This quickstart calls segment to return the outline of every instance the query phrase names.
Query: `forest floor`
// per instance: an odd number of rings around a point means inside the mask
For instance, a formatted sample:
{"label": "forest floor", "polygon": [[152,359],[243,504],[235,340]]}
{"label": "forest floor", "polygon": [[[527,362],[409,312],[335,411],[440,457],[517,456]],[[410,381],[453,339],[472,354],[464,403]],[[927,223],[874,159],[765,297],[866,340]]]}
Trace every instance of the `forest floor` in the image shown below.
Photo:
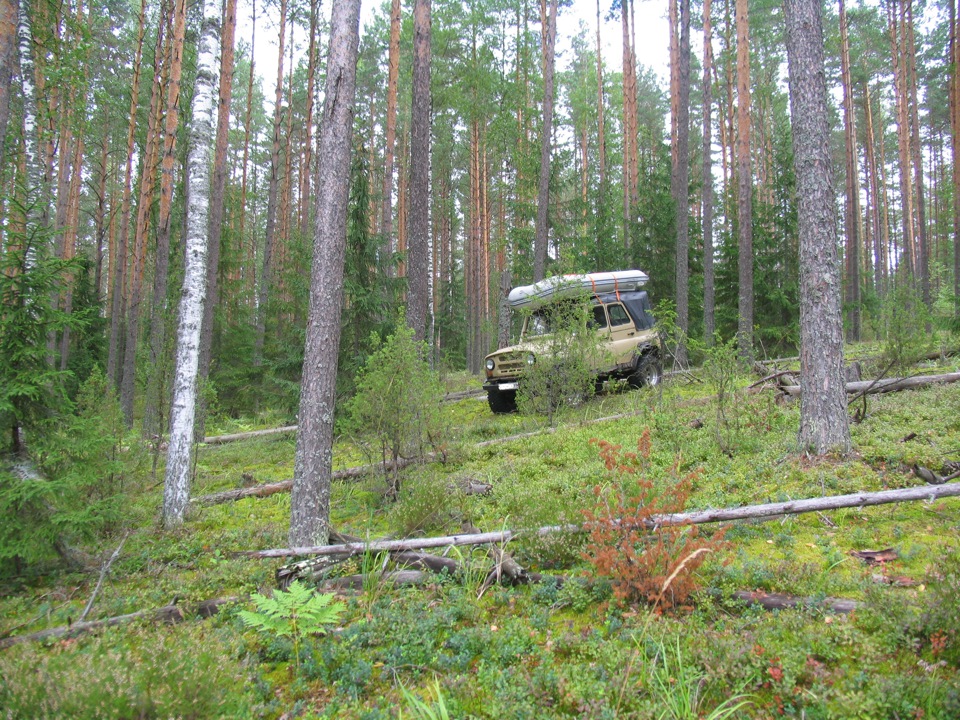
{"label": "forest floor", "polygon": [[[251,593],[271,594],[282,559],[251,559],[234,552],[285,547],[290,509],[289,493],[196,508],[181,531],[163,532],[158,522],[162,488],[146,464],[128,499],[125,523],[93,550],[105,561],[126,536],[87,621],[218,598],[239,598],[212,617],[169,624],[146,618],[65,639],[18,644],[0,651],[0,718],[545,718],[957,718],[960,710],[960,498],[895,504],[732,523],[694,576],[698,589],[676,608],[618,599],[616,582],[588,559],[588,537],[583,533],[520,534],[504,548],[526,569],[547,575],[543,582],[479,589],[491,564],[487,547],[452,548],[461,570],[415,586],[397,586],[382,579],[383,555],[354,558],[332,568],[330,576],[363,575],[362,588],[338,593],[346,608],[328,634],[305,637],[297,659],[288,637],[264,635],[243,625],[236,610],[254,610]],[[868,397],[864,420],[852,426],[854,454],[817,460],[795,451],[800,406],[772,389],[745,390],[756,378],[741,377],[721,395],[706,376],[674,376],[652,389],[600,395],[562,415],[556,431],[478,448],[480,442],[544,429],[542,418],[491,414],[482,396],[445,404],[444,461],[404,469],[399,500],[387,500],[383,476],[333,484],[332,518],[336,531],[369,539],[451,535],[467,521],[484,532],[584,522],[584,510],[599,512],[596,501],[642,477],[658,488],[684,477],[690,482],[686,509],[716,508],[922,485],[913,464],[947,475],[960,457],[960,383]],[[46,568],[0,586],[0,638],[76,622],[101,575],[96,563],[84,573]],[[199,448],[193,496],[293,477],[293,434]],[[636,450],[642,437],[638,477],[606,469],[597,440]],[[770,611],[734,598],[736,591],[790,594],[808,601],[795,609]],[[337,443],[334,463],[339,468],[375,461],[358,437]],[[256,429],[262,421],[210,423],[208,434]],[[913,373],[957,372],[957,359],[915,367]],[[821,602],[831,597],[856,601],[851,613],[834,613]],[[467,480],[492,486],[488,495],[469,495],[458,489]],[[870,566],[851,552],[890,550]],[[448,389],[465,390],[480,381],[456,375]],[[619,419],[594,424],[588,420],[627,413]]]}

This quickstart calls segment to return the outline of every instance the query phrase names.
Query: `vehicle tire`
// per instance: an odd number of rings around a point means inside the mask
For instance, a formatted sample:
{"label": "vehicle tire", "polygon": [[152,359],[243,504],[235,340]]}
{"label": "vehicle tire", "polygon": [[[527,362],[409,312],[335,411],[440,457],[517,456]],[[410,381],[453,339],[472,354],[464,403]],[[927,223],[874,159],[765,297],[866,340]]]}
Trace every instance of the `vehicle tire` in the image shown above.
{"label": "vehicle tire", "polygon": [[487,393],[489,406],[491,411],[496,414],[502,414],[517,412],[516,395],[516,391],[501,391],[497,389],[488,389]]}
{"label": "vehicle tire", "polygon": [[653,387],[659,384],[662,376],[662,366],[658,357],[652,354],[648,354],[638,358],[636,370],[628,377],[628,381],[631,387],[637,388],[646,386]]}

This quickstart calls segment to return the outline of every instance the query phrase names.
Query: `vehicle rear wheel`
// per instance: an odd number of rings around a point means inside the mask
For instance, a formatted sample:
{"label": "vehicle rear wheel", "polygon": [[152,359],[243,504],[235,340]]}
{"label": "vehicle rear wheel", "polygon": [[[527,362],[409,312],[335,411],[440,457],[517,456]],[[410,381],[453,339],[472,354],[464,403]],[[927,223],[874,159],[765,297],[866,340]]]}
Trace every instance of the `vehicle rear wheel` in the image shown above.
{"label": "vehicle rear wheel", "polygon": [[516,391],[501,391],[497,389],[488,389],[487,393],[489,406],[492,412],[496,414],[503,414],[517,412],[516,395]]}
{"label": "vehicle rear wheel", "polygon": [[646,386],[653,387],[659,384],[662,376],[662,367],[659,358],[652,354],[648,354],[638,359],[636,370],[629,376],[628,381],[631,387],[637,388]]}

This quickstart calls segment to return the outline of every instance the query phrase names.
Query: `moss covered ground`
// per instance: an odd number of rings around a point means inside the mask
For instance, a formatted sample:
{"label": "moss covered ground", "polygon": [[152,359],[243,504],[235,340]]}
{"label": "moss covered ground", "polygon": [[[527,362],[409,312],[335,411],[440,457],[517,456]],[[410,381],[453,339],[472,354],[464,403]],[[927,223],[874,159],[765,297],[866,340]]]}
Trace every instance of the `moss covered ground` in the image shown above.
{"label": "moss covered ground", "polygon": [[[725,546],[696,571],[699,589],[682,609],[664,614],[644,604],[616,602],[611,585],[584,558],[584,535],[520,535],[507,548],[526,568],[565,579],[517,587],[494,586],[477,598],[487,561],[483,548],[453,550],[465,571],[414,587],[394,587],[371,576],[362,591],[342,594],[347,607],[332,633],[306,639],[296,671],[290,641],[246,629],[235,613],[250,601],[227,607],[213,618],[170,625],[143,620],[49,643],[26,643],[0,651],[0,718],[367,718],[424,717],[487,718],[777,718],[960,718],[960,498],[813,513],[731,525]],[[680,375],[651,390],[604,394],[565,412],[556,431],[478,448],[478,442],[546,429],[538,417],[491,415],[482,396],[445,404],[444,461],[405,470],[398,501],[387,500],[383,477],[333,484],[332,522],[338,531],[369,538],[452,534],[466,521],[486,531],[579,522],[595,501],[595,488],[623,482],[605,469],[594,439],[633,449],[646,430],[652,445],[647,470],[658,479],[691,476],[690,510],[920,485],[910,468],[914,462],[946,475],[960,456],[960,384],[869,397],[864,421],[851,427],[856,452],[847,457],[811,458],[796,451],[799,406],[781,401],[773,390],[744,391],[755,378],[737,378],[738,392],[718,403],[711,383]],[[233,552],[285,546],[290,498],[285,494],[196,509],[182,530],[164,533],[157,522],[162,490],[145,463],[139,480],[127,487],[123,521],[90,552],[107,555],[128,536],[88,620],[217,597],[270,593],[280,561],[242,558]],[[0,637],[75,622],[92,592],[99,572],[66,571],[50,564],[1,581]],[[194,496],[293,476],[293,435],[199,448]],[[771,613],[732,599],[737,590],[787,593],[812,600],[808,606]],[[337,468],[367,463],[362,444],[343,437],[334,452]],[[895,560],[869,567],[850,552],[893,548]],[[859,602],[852,614],[831,614],[816,602],[830,596]],[[492,485],[490,495],[467,495],[455,488],[465,478]],[[254,429],[255,421],[211,421],[208,432]],[[359,573],[365,565],[357,558],[334,568],[332,575]],[[933,363],[914,372],[956,372],[955,363]],[[461,390],[477,380],[456,376],[450,388]],[[622,419],[589,424],[590,419],[625,413]]]}

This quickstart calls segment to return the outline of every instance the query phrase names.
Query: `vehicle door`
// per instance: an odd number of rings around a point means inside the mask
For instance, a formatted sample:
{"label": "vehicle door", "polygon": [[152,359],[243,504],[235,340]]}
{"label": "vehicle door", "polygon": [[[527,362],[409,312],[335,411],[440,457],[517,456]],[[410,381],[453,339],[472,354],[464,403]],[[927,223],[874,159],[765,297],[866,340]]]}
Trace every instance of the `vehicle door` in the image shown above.
{"label": "vehicle door", "polygon": [[627,367],[633,364],[637,342],[637,336],[638,332],[634,323],[624,306],[620,303],[611,303],[606,306],[610,327],[610,339],[609,348],[613,355],[617,367]]}

